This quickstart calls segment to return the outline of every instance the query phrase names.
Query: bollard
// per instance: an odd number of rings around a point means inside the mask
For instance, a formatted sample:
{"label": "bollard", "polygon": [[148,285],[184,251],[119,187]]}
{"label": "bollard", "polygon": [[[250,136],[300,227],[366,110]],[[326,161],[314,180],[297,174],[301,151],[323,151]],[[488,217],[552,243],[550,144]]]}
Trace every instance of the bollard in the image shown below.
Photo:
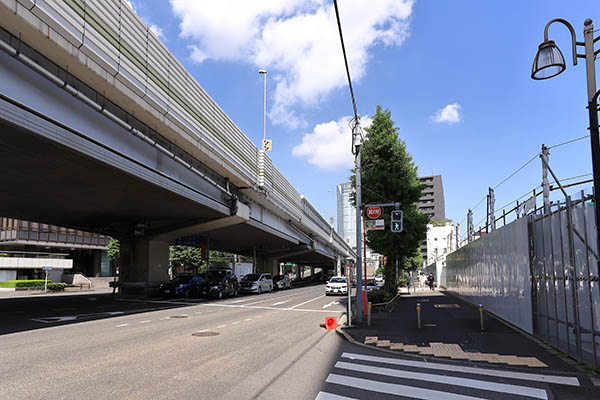
{"label": "bollard", "polygon": [[367,326],[370,327],[371,325],[371,313],[372,307],[371,302],[368,302],[367,305],[368,314],[367,317]]}
{"label": "bollard", "polygon": [[484,308],[483,308],[482,304],[479,304],[478,311],[479,309],[480,319],[480,326],[481,332],[485,332],[484,323],[484,319],[483,312]]}
{"label": "bollard", "polygon": [[418,329],[421,329],[421,307],[420,303],[417,303],[416,309],[417,311],[417,325]]}

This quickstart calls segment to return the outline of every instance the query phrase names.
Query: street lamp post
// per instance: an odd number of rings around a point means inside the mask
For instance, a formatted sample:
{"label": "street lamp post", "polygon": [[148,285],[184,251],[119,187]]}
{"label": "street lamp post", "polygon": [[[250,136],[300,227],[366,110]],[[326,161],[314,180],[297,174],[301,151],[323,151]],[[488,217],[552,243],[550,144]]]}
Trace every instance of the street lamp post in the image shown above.
{"label": "street lamp post", "polygon": [[266,127],[266,80],[267,70],[263,69],[259,69],[258,73],[263,75],[264,79],[263,114],[263,137],[262,144],[260,150],[258,154],[258,185],[262,188],[264,188],[265,164],[265,157]]}
{"label": "street lamp post", "polygon": [[[594,30],[593,21],[589,18],[584,21],[584,42],[577,42],[575,31],[569,22],[560,18],[549,21],[546,25],[544,31],[544,42],[540,44],[533,63],[531,77],[536,80],[549,79],[563,72],[566,68],[564,56],[554,41],[548,40],[548,30],[551,24],[558,22],[566,26],[571,33],[573,65],[577,65],[577,58],[585,58],[586,64],[588,103],[593,174],[594,189],[593,193],[597,239],[597,251],[600,251],[600,148],[600,143],[598,121],[598,97],[600,93],[596,88],[595,59],[600,50],[595,51],[594,46],[595,42],[600,40],[600,36],[594,38]],[[577,54],[577,46],[584,46],[584,54]],[[600,257],[597,262],[600,271]]]}
{"label": "street lamp post", "polygon": [[266,82],[267,70],[263,69],[261,69],[257,72],[262,75],[263,75],[264,79],[263,78],[264,84],[264,93],[263,100],[264,98],[263,111],[263,143],[265,139],[266,141]]}

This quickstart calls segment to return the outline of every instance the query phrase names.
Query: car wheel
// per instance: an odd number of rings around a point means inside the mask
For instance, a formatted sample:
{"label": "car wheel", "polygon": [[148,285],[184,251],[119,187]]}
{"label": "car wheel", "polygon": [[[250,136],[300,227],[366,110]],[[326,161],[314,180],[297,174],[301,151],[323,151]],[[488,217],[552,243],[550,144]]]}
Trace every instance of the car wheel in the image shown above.
{"label": "car wheel", "polygon": [[193,296],[192,292],[190,288],[186,288],[184,292],[184,296],[187,298],[192,298]]}
{"label": "car wheel", "polygon": [[218,294],[217,292],[217,297],[218,299],[222,299],[223,297],[223,291],[221,290],[219,290]]}
{"label": "car wheel", "polygon": [[236,289],[234,289],[231,295],[233,297],[237,297],[238,295],[238,290]]}
{"label": "car wheel", "polygon": [[261,288],[259,285],[257,292],[259,294],[263,293],[262,292]]}

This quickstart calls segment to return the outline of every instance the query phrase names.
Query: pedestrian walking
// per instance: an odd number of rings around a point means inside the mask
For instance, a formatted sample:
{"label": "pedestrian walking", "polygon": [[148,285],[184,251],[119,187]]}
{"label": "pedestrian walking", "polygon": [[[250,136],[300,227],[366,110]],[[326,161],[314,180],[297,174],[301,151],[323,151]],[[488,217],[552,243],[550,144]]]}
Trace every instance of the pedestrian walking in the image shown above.
{"label": "pedestrian walking", "polygon": [[430,289],[430,290],[434,290],[434,275],[431,273],[429,273],[427,277],[427,278],[426,282]]}

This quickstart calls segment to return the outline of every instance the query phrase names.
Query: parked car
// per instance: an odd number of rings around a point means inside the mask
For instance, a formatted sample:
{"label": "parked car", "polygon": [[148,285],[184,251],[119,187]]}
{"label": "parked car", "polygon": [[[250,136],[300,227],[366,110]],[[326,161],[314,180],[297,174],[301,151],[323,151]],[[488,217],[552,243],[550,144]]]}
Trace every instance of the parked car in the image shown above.
{"label": "parked car", "polygon": [[270,273],[264,273],[262,274],[248,274],[243,277],[240,282],[240,290],[243,292],[252,292],[260,294],[264,292],[271,292],[273,289],[273,281]]}
{"label": "parked car", "polygon": [[378,286],[375,280],[375,278],[367,278],[366,283],[366,291],[368,292],[370,291],[378,288]]}
{"label": "parked car", "polygon": [[290,289],[291,287],[291,281],[287,275],[275,275],[273,278],[274,288],[277,289]]}
{"label": "parked car", "polygon": [[230,269],[211,269],[206,274],[207,278],[201,290],[201,294],[221,299],[224,296],[230,296],[234,297],[238,295],[239,286],[237,278]]}
{"label": "parked car", "polygon": [[201,274],[192,277],[188,282],[182,283],[175,287],[175,295],[182,296],[189,298],[194,297],[199,297],[203,289],[207,279],[205,274]]}
{"label": "parked car", "polygon": [[183,275],[177,277],[174,279],[167,282],[161,283],[159,289],[161,296],[170,297],[176,295],[176,288],[181,285],[188,283],[191,279],[193,275]]}
{"label": "parked car", "polygon": [[348,293],[348,289],[346,279],[343,277],[333,277],[326,283],[326,295],[335,294],[344,294],[344,295]]}

